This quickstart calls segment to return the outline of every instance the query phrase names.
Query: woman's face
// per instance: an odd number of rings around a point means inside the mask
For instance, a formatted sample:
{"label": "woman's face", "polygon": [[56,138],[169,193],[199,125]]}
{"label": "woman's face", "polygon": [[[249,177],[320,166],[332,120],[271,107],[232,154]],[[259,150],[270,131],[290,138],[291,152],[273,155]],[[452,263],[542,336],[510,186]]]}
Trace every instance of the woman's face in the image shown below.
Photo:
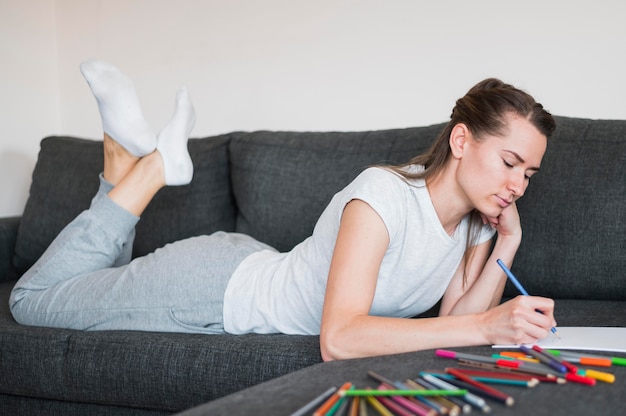
{"label": "woman's face", "polygon": [[503,209],[518,199],[524,194],[531,178],[539,169],[547,144],[547,138],[534,126],[524,118],[511,114],[507,119],[507,128],[502,136],[486,136],[476,140],[470,137],[465,146],[458,177],[459,182],[473,208],[490,217],[498,217]]}

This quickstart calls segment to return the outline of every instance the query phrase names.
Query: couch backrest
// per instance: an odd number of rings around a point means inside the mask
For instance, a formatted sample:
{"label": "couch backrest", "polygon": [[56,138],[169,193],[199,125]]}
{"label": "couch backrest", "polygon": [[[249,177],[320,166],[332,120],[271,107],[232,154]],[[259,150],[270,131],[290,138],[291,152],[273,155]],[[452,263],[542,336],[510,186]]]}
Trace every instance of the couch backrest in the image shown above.
{"label": "couch backrest", "polygon": [[531,293],[560,298],[613,299],[626,300],[626,120],[594,120],[557,117],[557,131],[550,140],[539,173],[532,178],[527,193],[518,203],[523,229],[523,239],[512,270],[525,282],[526,289]]}
{"label": "couch backrest", "polygon": [[[626,168],[626,121],[602,121],[557,117],[557,131],[550,140],[540,173],[534,176],[527,193],[518,203],[524,232],[523,241],[513,267],[529,292],[559,298],[626,299]],[[367,165],[388,162],[403,162],[426,149],[444,126],[440,124],[427,127],[369,132],[331,133],[258,132],[234,136],[230,144],[231,167],[233,190],[239,211],[236,230],[247,233],[281,250],[287,250],[309,236],[319,215],[334,194],[348,183]],[[510,297],[519,294],[514,287],[508,283],[505,294]]]}
{"label": "couch backrest", "polygon": [[236,229],[267,243],[281,251],[289,250],[310,235],[318,218],[335,193],[342,189],[364,169],[373,164],[405,162],[426,149],[443,126],[436,126],[365,132],[276,132],[262,131],[233,137],[230,145],[231,177],[235,199],[239,210]]}
{"label": "couch backrest", "polygon": [[[103,157],[102,142],[70,137],[49,137],[42,140],[41,148],[33,174],[29,197],[19,226],[13,263],[17,271],[23,272],[33,264],[62,229],[83,210],[87,208],[98,187],[98,175],[103,169]],[[189,148],[195,169],[194,179],[189,186],[165,188],[158,193],[146,210],[137,226],[137,233],[134,246],[134,257],[149,253],[169,242],[196,235],[211,233],[218,230],[233,231],[235,226],[235,208],[230,185],[228,157],[228,147],[229,135],[200,139],[190,139]]]}
{"label": "couch backrest", "polygon": [[[362,170],[372,164],[405,162],[428,147],[444,125],[440,124],[426,127],[365,132],[268,132],[240,133],[190,140],[189,147],[196,168],[192,185],[161,190],[138,224],[134,255],[143,255],[171,241],[219,230],[244,232],[281,250],[288,250],[310,235],[318,217],[333,195],[347,184]],[[524,234],[513,268],[530,293],[558,298],[626,299],[626,121],[606,121],[558,117],[556,134],[551,138],[539,173],[533,177],[526,194],[518,203]],[[97,175],[102,169],[102,142],[66,137],[51,137],[43,140],[33,179],[30,196],[19,226],[14,264],[21,271],[32,265],[62,228],[87,206],[98,186]],[[518,292],[508,284],[505,294],[513,297]]]}

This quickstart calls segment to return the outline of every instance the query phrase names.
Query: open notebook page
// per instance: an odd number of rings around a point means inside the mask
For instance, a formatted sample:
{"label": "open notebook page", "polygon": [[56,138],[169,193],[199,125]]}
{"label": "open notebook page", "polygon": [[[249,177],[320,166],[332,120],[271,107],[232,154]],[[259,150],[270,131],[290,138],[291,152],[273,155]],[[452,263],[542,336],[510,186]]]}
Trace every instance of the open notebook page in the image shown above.
{"label": "open notebook page", "polygon": [[[543,348],[553,349],[574,350],[585,350],[621,352],[626,352],[626,328],[622,327],[557,327],[557,331],[561,339],[552,333],[546,338],[533,343]],[[493,348],[516,348],[518,345],[493,345]]]}

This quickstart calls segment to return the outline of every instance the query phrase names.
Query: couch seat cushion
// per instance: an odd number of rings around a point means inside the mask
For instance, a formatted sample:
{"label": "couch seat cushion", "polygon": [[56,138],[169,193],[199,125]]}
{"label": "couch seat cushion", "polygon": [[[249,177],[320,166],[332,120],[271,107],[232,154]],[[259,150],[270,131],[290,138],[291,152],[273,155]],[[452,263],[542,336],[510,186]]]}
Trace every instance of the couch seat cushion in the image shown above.
{"label": "couch seat cushion", "polygon": [[15,282],[2,282],[0,288],[0,393],[20,396],[175,412],[203,403],[278,376],[321,362],[318,337],[279,335],[205,335],[127,331],[81,331],[23,326],[16,323],[11,316],[7,305],[9,293]]}

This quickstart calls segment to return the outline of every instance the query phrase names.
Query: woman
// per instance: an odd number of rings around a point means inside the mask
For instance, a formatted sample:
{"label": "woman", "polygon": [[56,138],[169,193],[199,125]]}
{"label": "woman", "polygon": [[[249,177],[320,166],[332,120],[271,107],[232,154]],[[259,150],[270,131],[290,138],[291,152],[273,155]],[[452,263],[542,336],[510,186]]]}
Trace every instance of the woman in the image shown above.
{"label": "woman", "polygon": [[[178,92],[174,117],[158,135],[154,134],[144,119],[131,81],[115,67],[98,61],[86,61],[80,67],[98,103],[104,130],[104,169],[99,190],[90,207],[64,229],[34,266],[17,282],[10,299],[12,314],[22,324],[96,330],[113,329],[206,333],[280,333],[319,334],[322,359],[327,360],[404,352],[429,348],[496,343],[532,342],[544,337],[554,325],[553,300],[537,297],[519,297],[499,305],[506,278],[494,260],[500,258],[510,266],[521,240],[521,227],[515,201],[523,195],[531,176],[538,172],[547,142],[555,126],[550,114],[528,94],[492,78],[479,83],[456,103],[450,122],[429,151],[404,166],[368,168],[334,198],[318,220],[313,235],[289,252],[281,253],[249,236],[221,232],[171,243],[151,254],[130,261],[135,224],[157,191],[164,186],[190,183],[194,171],[186,147],[196,117],[186,89]],[[441,299],[440,315],[434,318],[407,319],[428,309]]]}

